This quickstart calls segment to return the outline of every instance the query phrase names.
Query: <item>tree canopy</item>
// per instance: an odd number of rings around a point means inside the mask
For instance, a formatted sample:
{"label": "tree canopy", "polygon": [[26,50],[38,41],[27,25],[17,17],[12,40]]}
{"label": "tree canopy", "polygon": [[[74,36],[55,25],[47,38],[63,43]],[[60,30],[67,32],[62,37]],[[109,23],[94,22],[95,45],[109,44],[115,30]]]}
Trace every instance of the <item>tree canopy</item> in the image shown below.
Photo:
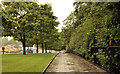
{"label": "tree canopy", "polygon": [[[107,69],[112,71],[116,73],[119,73],[119,70],[120,68],[118,64],[120,64],[119,59],[118,57],[120,52],[120,48],[112,48],[109,46],[119,46],[120,42],[120,21],[120,2],[81,2],[77,1],[75,2],[74,3],[75,11],[70,14],[64,21],[64,25],[66,25],[66,27],[64,27],[61,34],[64,41],[64,45],[68,53],[69,52],[70,52],[81,55],[82,56],[90,61],[91,61],[104,67]],[[103,47],[106,49],[98,48],[92,48],[95,47]]]}
{"label": "tree canopy", "polygon": [[13,36],[15,40],[21,41],[23,45],[23,47],[24,53],[22,54],[26,54],[25,49],[25,44],[28,43],[37,44],[37,54],[38,52],[38,44],[42,43],[42,44],[50,41],[50,39],[49,38],[53,36],[55,34],[54,32],[55,30],[57,34],[57,29],[55,28],[59,23],[57,20],[56,22],[57,18],[57,17],[53,15],[52,8],[50,4],[43,4],[45,5],[41,4],[39,5],[35,2],[4,2],[3,5],[4,5],[4,9],[2,9],[2,14],[3,12],[2,19],[3,20],[2,27],[2,31],[3,29],[2,35],[5,36]]}

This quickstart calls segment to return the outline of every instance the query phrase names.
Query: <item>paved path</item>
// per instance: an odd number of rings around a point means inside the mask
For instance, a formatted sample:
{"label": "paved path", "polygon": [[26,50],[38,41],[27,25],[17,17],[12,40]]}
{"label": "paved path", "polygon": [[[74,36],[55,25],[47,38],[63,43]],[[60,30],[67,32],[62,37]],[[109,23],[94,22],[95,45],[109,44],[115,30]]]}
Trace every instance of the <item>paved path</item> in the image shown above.
{"label": "paved path", "polygon": [[80,57],[76,55],[67,53],[60,53],[54,60],[50,66],[48,68],[46,72],[105,72],[105,71],[99,68],[92,64]]}

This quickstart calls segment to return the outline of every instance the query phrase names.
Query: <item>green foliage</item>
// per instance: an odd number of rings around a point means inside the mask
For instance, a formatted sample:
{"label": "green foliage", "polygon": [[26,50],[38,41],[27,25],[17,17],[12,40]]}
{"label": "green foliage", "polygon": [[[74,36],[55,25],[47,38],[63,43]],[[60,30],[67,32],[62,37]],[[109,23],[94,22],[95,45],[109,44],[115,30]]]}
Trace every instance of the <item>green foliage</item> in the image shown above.
{"label": "green foliage", "polygon": [[35,8],[40,7],[36,4],[38,3],[32,2],[4,2],[3,5],[4,5],[4,9],[1,10],[3,11],[2,14],[3,14],[2,17],[3,21],[2,26],[3,33],[2,31],[2,36],[10,36],[14,37],[14,39],[22,42],[23,46],[24,53],[22,54],[26,54],[25,51],[25,45],[27,41],[25,40],[28,38],[26,38],[29,34],[30,31],[34,29],[32,29],[34,26],[35,25],[30,23],[33,22],[34,22],[35,19],[31,19],[32,17],[35,18],[32,16],[30,16],[31,14],[34,15],[34,14],[33,12],[37,9]]}
{"label": "green foliage", "polygon": [[2,46],[6,46],[8,42],[8,38],[6,37],[4,37],[1,42],[2,42]]}
{"label": "green foliage", "polygon": [[14,45],[22,45],[22,43],[16,40],[12,39],[10,40],[9,40],[7,44],[9,45],[13,44]]}
{"label": "green foliage", "polygon": [[[56,22],[57,18],[57,17],[53,15],[52,8],[50,4],[43,4],[39,5],[35,2],[5,2],[4,4],[3,2],[4,8],[3,10],[2,8],[3,13],[2,17],[3,21],[2,26],[3,24],[2,28],[3,32],[2,31],[2,36],[10,36],[14,37],[14,39],[22,42],[24,48],[23,48],[25,52],[25,45],[26,43],[35,44],[37,45],[41,43],[47,44],[47,45],[51,43],[51,44],[55,42],[54,41],[58,38],[57,33],[58,30],[54,27],[57,27],[59,23],[57,20]],[[22,53],[25,54],[25,53],[26,52]]]}
{"label": "green foliage", "polygon": [[[73,12],[65,19],[64,24],[67,27],[63,28],[61,35],[63,39],[64,43],[64,47],[65,45],[66,47],[67,52],[72,52],[76,54],[78,54],[82,56],[90,61],[102,66],[108,70],[110,70],[116,73],[119,73],[119,70],[120,68],[118,64],[120,64],[119,60],[116,60],[116,58],[119,59],[118,57],[120,52],[119,49],[120,48],[111,48],[108,46],[119,46],[120,42],[120,19],[119,15],[120,11],[120,2],[113,2],[115,3],[109,2],[103,2],[101,3],[97,2],[85,3],[77,1],[75,2],[74,3],[75,7],[75,11]],[[109,47],[105,49],[92,48],[93,47]]]}

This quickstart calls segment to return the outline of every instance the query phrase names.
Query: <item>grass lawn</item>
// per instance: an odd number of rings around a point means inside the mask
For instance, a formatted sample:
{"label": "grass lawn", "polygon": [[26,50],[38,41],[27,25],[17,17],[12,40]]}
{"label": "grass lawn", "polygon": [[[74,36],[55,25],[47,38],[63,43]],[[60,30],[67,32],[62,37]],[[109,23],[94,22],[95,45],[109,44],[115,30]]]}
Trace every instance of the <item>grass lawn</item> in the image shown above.
{"label": "grass lawn", "polygon": [[44,69],[49,63],[52,59],[57,53],[41,53],[37,54],[29,54],[25,55],[19,54],[8,54],[2,55],[2,72],[42,72]]}

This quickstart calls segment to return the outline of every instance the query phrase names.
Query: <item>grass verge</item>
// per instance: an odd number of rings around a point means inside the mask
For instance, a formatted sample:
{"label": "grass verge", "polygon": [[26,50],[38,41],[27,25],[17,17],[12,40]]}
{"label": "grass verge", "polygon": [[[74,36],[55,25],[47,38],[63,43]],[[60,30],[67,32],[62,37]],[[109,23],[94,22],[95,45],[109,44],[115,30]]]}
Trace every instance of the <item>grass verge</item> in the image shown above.
{"label": "grass verge", "polygon": [[25,55],[19,54],[8,54],[2,55],[2,72],[42,72],[44,69],[49,63],[52,59],[57,53],[41,53],[37,54],[29,54]]}

